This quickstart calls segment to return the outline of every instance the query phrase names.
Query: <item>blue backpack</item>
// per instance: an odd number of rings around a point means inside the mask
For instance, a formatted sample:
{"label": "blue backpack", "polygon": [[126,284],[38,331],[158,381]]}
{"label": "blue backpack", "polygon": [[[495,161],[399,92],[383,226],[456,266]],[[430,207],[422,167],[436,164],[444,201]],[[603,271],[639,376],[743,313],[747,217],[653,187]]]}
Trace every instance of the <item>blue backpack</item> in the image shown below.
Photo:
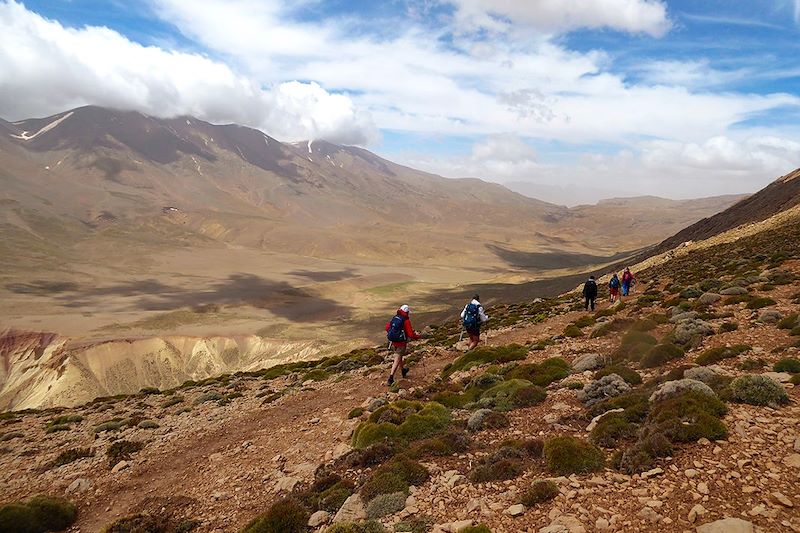
{"label": "blue backpack", "polygon": [[480,306],[473,303],[471,303],[466,306],[463,321],[463,325],[465,329],[472,330],[477,329],[480,325],[480,321],[479,312]]}
{"label": "blue backpack", "polygon": [[612,288],[619,288],[620,284],[619,279],[615,277],[611,279],[609,285]]}
{"label": "blue backpack", "polygon": [[395,315],[391,320],[387,334],[387,339],[392,342],[404,342],[408,341],[405,329],[405,318],[399,315]]}

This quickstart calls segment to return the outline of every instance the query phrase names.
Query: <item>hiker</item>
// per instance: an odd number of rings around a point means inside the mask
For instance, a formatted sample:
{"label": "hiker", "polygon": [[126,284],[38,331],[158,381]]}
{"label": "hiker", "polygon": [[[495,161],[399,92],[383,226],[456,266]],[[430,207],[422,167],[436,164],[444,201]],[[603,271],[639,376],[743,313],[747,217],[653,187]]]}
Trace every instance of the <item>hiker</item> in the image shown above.
{"label": "hiker", "polygon": [[486,315],[483,307],[479,300],[479,295],[475,294],[470,302],[464,308],[460,316],[462,320],[462,324],[464,328],[468,333],[470,342],[466,351],[474,349],[480,343],[480,328],[482,323],[488,321],[489,317]]}
{"label": "hiker", "polygon": [[598,292],[598,288],[594,276],[590,275],[588,280],[585,282],[582,293],[585,299],[585,309],[588,311],[590,307],[593,312],[595,309],[595,302]]}
{"label": "hiker", "polygon": [[622,296],[628,296],[630,290],[635,283],[635,279],[633,275],[628,267],[626,267],[623,273],[621,280]]}
{"label": "hiker", "polygon": [[620,281],[618,276],[616,272],[614,272],[609,282],[610,300],[612,304],[616,301],[619,296],[620,285]]}
{"label": "hiker", "polygon": [[394,376],[399,368],[404,379],[408,373],[408,369],[404,367],[404,357],[407,351],[407,344],[409,340],[416,340],[421,337],[412,327],[409,319],[410,307],[404,304],[397,310],[396,314],[386,325],[387,338],[390,342],[395,354],[394,360],[387,383],[390,387],[394,382]]}

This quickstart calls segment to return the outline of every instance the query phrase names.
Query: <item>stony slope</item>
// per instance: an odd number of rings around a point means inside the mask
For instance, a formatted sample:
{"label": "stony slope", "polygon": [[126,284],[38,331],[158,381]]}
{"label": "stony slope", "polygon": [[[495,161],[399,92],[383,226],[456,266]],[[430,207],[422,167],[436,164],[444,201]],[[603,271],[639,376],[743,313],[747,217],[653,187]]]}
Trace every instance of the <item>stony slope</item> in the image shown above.
{"label": "stony slope", "polygon": [[[367,507],[391,530],[402,522],[423,531],[455,531],[465,524],[483,522],[494,532],[531,531],[542,533],[593,531],[731,531],[714,522],[727,518],[746,522],[747,531],[779,532],[800,530],[795,506],[800,502],[800,388],[800,323],[796,315],[800,299],[800,217],[790,216],[762,231],[692,250],[639,272],[639,291],[621,305],[601,304],[599,313],[584,313],[577,295],[488,309],[494,320],[485,348],[469,357],[482,357],[472,368],[453,346],[458,332],[452,324],[432,329],[415,351],[410,377],[388,393],[384,384],[387,354],[379,349],[358,351],[317,364],[302,363],[193,383],[168,391],[145,390],[134,396],[99,399],[80,408],[4,414],[0,479],[6,499],[21,499],[40,492],[64,494],[79,504],[78,528],[95,532],[123,516],[139,513],[162,520],[158,531],[173,531],[197,519],[193,531],[238,531],[260,512],[300,505],[300,515],[322,508],[334,512],[354,488],[363,494],[392,493]],[[590,459],[597,451],[587,452],[583,466],[556,456],[548,444],[555,436],[567,436],[598,443],[604,466]],[[536,479],[555,483],[554,497],[536,503],[525,495]],[[417,477],[412,484],[376,475],[403,464]],[[52,463],[63,451],[85,447],[92,456],[56,466]],[[143,448],[127,455],[107,455],[114,442],[143,442]],[[742,391],[742,375],[763,375],[757,387]],[[381,433],[404,442],[397,450],[381,448]],[[359,517],[356,497],[348,497],[344,509]],[[683,377],[692,375],[692,393],[678,389]],[[655,390],[673,390],[673,397],[648,399]],[[588,366],[617,375],[604,382]],[[269,507],[286,495],[301,503]],[[594,417],[618,407],[623,415],[608,414],[591,424]],[[509,396],[497,395],[494,385],[509,387]],[[422,407],[431,410],[421,419],[412,413]],[[421,403],[393,403],[404,397]],[[389,458],[398,451],[409,459]],[[450,406],[444,413],[434,400]]]}

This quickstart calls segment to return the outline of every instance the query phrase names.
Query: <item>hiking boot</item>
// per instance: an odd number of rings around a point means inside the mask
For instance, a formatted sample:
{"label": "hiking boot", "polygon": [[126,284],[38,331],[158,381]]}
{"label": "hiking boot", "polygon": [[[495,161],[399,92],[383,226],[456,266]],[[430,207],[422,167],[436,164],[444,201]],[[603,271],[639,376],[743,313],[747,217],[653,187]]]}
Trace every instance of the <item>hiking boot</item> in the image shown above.
{"label": "hiking boot", "polygon": [[393,375],[390,375],[387,381],[387,385],[390,386],[392,386],[393,385],[395,380]]}
{"label": "hiking boot", "polygon": [[406,378],[408,374],[409,370],[408,368],[403,368],[401,372],[403,378]]}

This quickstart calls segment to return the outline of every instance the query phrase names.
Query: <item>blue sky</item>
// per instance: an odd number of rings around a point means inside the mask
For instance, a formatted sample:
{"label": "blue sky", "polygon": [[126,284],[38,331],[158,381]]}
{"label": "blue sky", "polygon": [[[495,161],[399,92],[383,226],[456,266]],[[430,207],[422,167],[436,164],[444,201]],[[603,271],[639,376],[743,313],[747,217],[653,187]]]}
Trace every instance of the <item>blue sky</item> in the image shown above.
{"label": "blue sky", "polygon": [[544,197],[557,185],[561,192],[546,199],[575,204],[581,189],[606,189],[610,195],[654,194],[681,197],[752,191],[800,164],[800,0],[666,0],[528,0],[394,0],[385,2],[332,0],[144,0],[136,2],[84,0],[0,0],[0,116],[11,119],[46,115],[87,103],[135,109],[160,116],[188,113],[215,122],[236,122],[259,128],[282,140],[319,138],[366,147],[395,161],[451,177],[471,176],[504,183],[519,182],[543,186]]}

